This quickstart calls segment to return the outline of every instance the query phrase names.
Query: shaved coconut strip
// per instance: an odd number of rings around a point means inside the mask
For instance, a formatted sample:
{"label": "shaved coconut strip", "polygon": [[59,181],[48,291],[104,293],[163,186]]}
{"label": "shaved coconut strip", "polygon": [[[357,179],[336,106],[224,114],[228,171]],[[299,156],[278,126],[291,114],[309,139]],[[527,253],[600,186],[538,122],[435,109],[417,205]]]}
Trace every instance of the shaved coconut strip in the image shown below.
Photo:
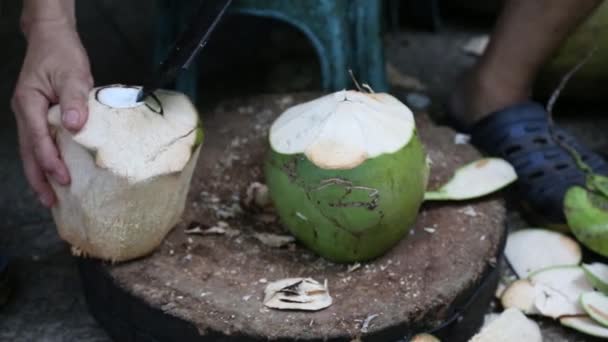
{"label": "shaved coconut strip", "polygon": [[456,171],[451,179],[437,190],[425,193],[425,200],[463,200],[481,197],[504,188],[516,180],[517,176],[512,166],[504,160],[499,158],[486,158],[467,164]]}
{"label": "shaved coconut strip", "polygon": [[600,291],[608,295],[608,265],[598,262],[588,264],[583,264],[582,267],[588,279],[593,286]]}
{"label": "shaved coconut strip", "polygon": [[581,267],[575,266],[564,266],[562,267],[554,267],[538,271],[530,275],[530,280],[535,288],[535,308],[544,316],[555,318],[559,318],[563,316],[578,315],[586,313],[580,304],[579,299],[582,294],[593,290],[592,286],[587,280]]}
{"label": "shaved coconut strip", "polygon": [[529,319],[519,310],[512,308],[504,311],[498,318],[492,320],[482,328],[480,332],[471,339],[470,342],[542,342],[542,337],[539,326],[533,321]]}
{"label": "shaved coconut strip", "polygon": [[608,297],[602,293],[594,291],[595,292],[589,292],[582,295],[580,300],[583,307],[589,316],[599,323],[603,325],[608,327]]}
{"label": "shaved coconut strip", "polygon": [[270,128],[270,144],[274,151],[283,154],[295,154],[302,153],[318,167],[326,169],[352,169],[370,158],[374,158],[383,154],[395,153],[408,144],[414,134],[415,122],[411,110],[395,98],[387,94],[370,94],[354,91],[340,91],[290,108],[278,117]]}
{"label": "shaved coconut strip", "polygon": [[608,338],[608,328],[601,325],[592,319],[588,317],[584,316],[576,316],[572,317],[564,317],[560,319],[560,323],[565,326],[586,334],[592,336],[603,338]]}
{"label": "shaved coconut strip", "polygon": [[545,229],[539,229],[531,228],[519,230],[509,234],[505,249],[505,253],[508,263],[519,278],[525,278],[535,271],[555,266],[578,265],[582,259],[582,252],[579,244],[573,239],[563,234]]}

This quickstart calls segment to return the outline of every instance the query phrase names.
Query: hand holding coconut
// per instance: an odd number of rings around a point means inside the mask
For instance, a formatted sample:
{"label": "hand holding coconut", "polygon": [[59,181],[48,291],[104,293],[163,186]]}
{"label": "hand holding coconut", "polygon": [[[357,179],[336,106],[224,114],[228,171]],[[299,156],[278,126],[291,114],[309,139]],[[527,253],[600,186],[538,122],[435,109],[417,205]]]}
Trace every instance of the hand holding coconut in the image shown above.
{"label": "hand holding coconut", "polygon": [[49,184],[49,178],[66,186],[70,181],[70,175],[58,152],[47,125],[47,115],[50,105],[59,103],[61,110],[63,127],[75,132],[81,129],[87,120],[88,113],[87,104],[89,91],[93,84],[88,58],[77,34],[75,26],[74,1],[58,0],[41,1],[25,0],[22,19],[22,28],[27,41],[27,52],[12,100],[12,107],[15,114],[18,127],[20,152],[28,182],[44,205],[50,207],[56,203],[55,195]]}

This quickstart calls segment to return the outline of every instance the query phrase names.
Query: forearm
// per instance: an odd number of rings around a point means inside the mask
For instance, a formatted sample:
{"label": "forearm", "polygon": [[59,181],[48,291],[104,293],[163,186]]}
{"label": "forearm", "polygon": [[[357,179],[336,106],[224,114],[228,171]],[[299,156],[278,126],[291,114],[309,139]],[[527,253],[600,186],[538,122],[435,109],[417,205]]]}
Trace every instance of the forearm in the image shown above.
{"label": "forearm", "polygon": [[75,16],[75,0],[23,0],[23,8],[21,18],[21,28],[25,36],[28,37],[30,33],[35,27],[44,26],[64,26],[75,28],[76,21]]}

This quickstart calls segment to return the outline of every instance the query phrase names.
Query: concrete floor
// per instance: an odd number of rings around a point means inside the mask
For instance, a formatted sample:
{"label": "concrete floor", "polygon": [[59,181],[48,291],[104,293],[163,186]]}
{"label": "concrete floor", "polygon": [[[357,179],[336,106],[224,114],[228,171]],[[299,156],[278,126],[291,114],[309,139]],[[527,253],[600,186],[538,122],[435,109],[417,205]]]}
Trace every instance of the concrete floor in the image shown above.
{"label": "concrete floor", "polygon": [[[0,239],[0,250],[13,258],[19,284],[8,306],[0,308],[0,341],[108,341],[109,339],[87,312],[74,262],[67,247],[58,237],[48,211],[39,206],[26,184],[17,151],[15,125],[8,103],[23,54],[24,44],[17,31],[18,2],[0,1],[0,39],[5,53],[0,55],[0,129],[0,183],[4,186],[0,201],[0,216],[2,220]],[[96,2],[104,7],[100,10],[98,5],[79,8],[79,19],[82,37],[91,57],[95,77],[98,84],[121,82],[138,83],[148,66],[140,61],[149,49],[152,31],[149,19],[151,10],[144,1],[119,2],[107,0]],[[387,35],[387,58],[403,74],[415,76],[428,86],[428,92],[437,108],[452,88],[463,69],[475,62],[472,57],[464,55],[460,50],[460,45],[476,31],[468,30],[450,30],[441,35],[410,32]],[[584,116],[561,116],[560,121],[580,134],[585,141],[598,148],[608,147],[605,133],[608,129],[608,117]],[[307,89],[318,83],[318,76],[311,76],[310,68],[315,68],[314,62],[295,69],[286,62],[271,71],[281,79],[299,80],[289,90]],[[550,322],[542,321],[546,341],[586,341],[585,337],[566,330]],[[274,84],[266,87],[255,84],[257,92],[284,89]],[[517,227],[526,226],[515,213],[511,213],[511,225]],[[116,34],[116,24],[126,33],[120,39]],[[115,23],[107,20],[100,11],[117,19]],[[404,90],[396,90],[398,96],[405,96]]]}

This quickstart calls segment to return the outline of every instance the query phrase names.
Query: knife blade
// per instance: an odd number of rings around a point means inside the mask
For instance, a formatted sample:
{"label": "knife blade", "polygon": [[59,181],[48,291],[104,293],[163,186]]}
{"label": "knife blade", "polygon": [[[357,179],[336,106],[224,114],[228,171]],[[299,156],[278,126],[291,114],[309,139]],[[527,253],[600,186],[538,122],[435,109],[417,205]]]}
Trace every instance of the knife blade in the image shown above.
{"label": "knife blade", "polygon": [[151,78],[145,82],[137,97],[138,103],[156,90],[175,80],[181,71],[188,69],[195,58],[206,45],[212,33],[226,12],[232,1],[233,0],[202,0],[202,2],[185,31],[181,33],[176,42],[166,57]]}

